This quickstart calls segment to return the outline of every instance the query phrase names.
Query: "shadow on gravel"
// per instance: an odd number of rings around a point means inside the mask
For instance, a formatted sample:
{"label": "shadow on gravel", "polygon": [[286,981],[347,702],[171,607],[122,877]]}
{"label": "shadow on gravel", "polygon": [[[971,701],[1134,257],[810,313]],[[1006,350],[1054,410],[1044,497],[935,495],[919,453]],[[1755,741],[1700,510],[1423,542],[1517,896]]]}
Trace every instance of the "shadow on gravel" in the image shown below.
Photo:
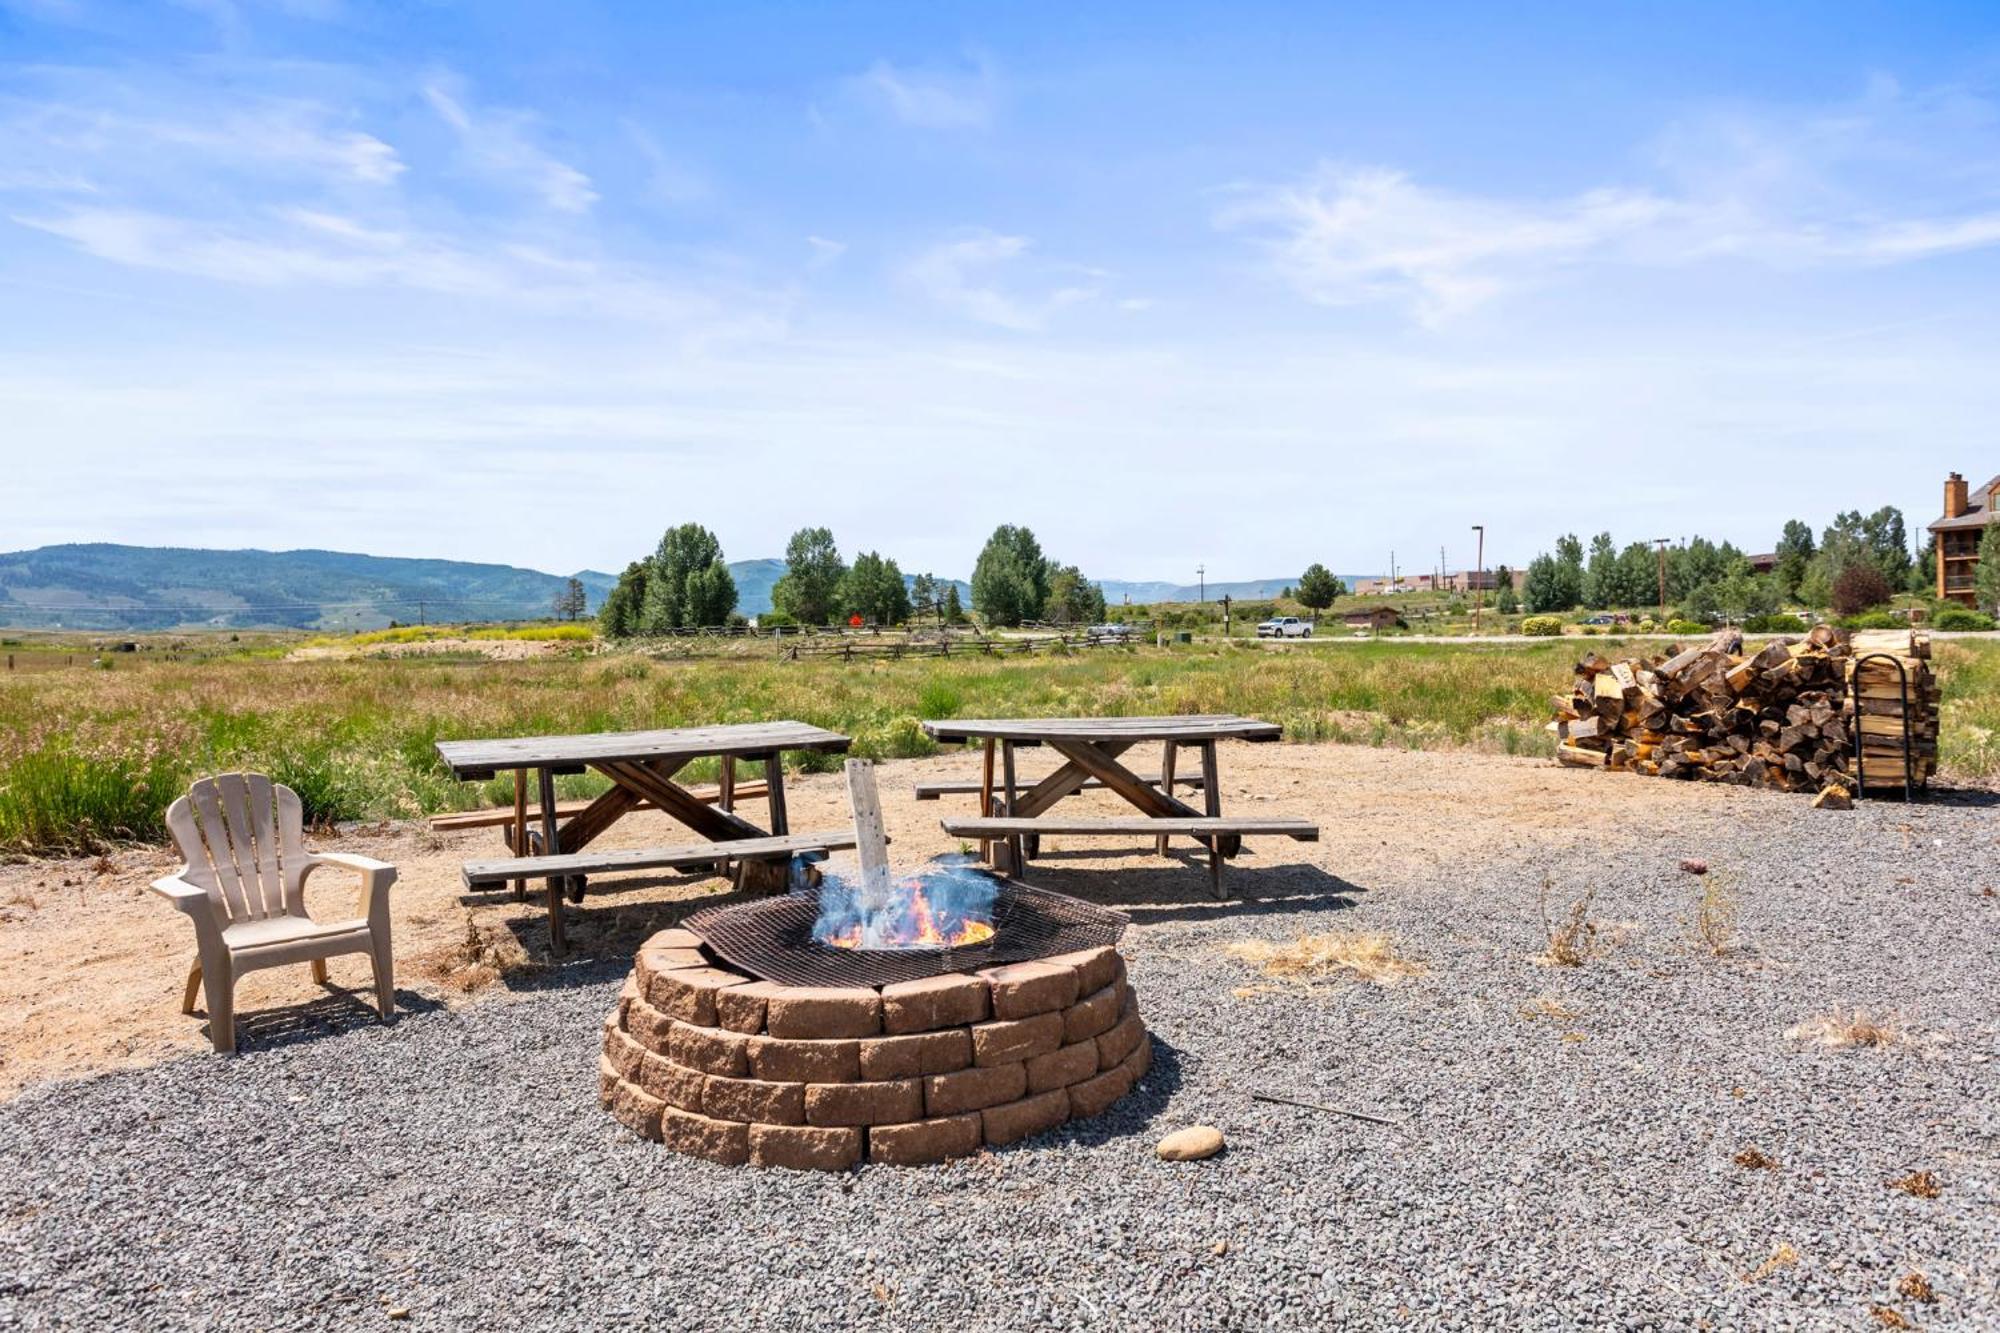
{"label": "shadow on gravel", "polygon": [[[374,1004],[372,987],[330,987],[325,995],[307,1003],[250,1012],[239,1011],[236,1017],[239,1051],[275,1049],[316,1041],[383,1024]],[[441,1002],[404,989],[395,992],[395,1014],[391,1023],[411,1015],[432,1013],[445,1007]]]}
{"label": "shadow on gravel", "polygon": [[1032,862],[1023,880],[1035,886],[1122,911],[1138,924],[1262,916],[1306,910],[1342,910],[1353,907],[1366,888],[1311,865],[1275,865],[1251,870],[1234,861],[1224,872],[1225,901],[1213,897],[1204,859],[1188,856],[1180,866],[1164,861],[1159,870],[1107,872],[1085,868],[1068,868],[1053,862]]}
{"label": "shadow on gravel", "polygon": [[[1921,794],[1915,802],[1910,803],[1913,808],[1925,806],[1943,806],[1959,808],[1991,808],[2000,805],[2000,791],[1979,788],[1943,787],[1932,785],[1927,795]],[[1865,805],[1895,807],[1903,804],[1899,794],[1879,795],[1866,801]]]}
{"label": "shadow on gravel", "polygon": [[1093,1148],[1137,1135],[1162,1113],[1182,1082],[1182,1060],[1177,1049],[1156,1035],[1150,1035],[1153,1057],[1148,1073],[1133,1090],[1102,1115],[1086,1120],[1071,1122],[1027,1141],[1023,1146],[1069,1144]]}

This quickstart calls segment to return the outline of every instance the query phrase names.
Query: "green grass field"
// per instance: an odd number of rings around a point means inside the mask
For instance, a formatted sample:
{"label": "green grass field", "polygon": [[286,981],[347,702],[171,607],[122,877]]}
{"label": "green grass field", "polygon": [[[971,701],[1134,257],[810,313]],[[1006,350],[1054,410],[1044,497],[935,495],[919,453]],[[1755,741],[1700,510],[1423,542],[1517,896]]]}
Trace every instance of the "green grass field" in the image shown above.
{"label": "green grass field", "polygon": [[[0,849],[19,854],[85,850],[116,840],[160,838],[163,807],[198,773],[241,766],[269,772],[299,791],[314,819],[404,817],[507,800],[509,779],[479,787],[453,782],[436,761],[433,743],[446,738],[612,730],[793,717],[853,735],[859,755],[900,758],[934,752],[919,722],[953,716],[1239,712],[1281,722],[1289,739],[1546,755],[1549,697],[1563,688],[1580,644],[1441,645],[1388,642],[1327,644],[1306,652],[1214,643],[1169,649],[1103,650],[1053,657],[790,662],[760,657],[658,661],[626,654],[519,661],[404,659],[277,660],[257,653],[177,662],[128,655],[110,668],[23,672],[0,678]],[[1950,779],[1984,779],[2000,771],[2000,645],[1942,643],[1936,656],[1945,691],[1941,763]],[[562,779],[564,795],[594,795],[604,780],[591,775]],[[1615,653],[1616,639],[1592,645]]]}

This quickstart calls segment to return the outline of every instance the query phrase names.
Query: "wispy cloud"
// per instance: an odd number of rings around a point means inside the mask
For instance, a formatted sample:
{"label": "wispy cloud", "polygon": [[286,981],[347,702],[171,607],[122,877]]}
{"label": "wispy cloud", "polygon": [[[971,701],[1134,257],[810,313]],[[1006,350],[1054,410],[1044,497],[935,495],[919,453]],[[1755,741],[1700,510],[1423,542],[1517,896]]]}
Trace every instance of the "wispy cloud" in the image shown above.
{"label": "wispy cloud", "polygon": [[[1296,181],[1235,189],[1215,217],[1219,227],[1253,236],[1277,273],[1313,302],[1335,306],[1385,301],[1404,305],[1420,323],[1439,325],[1508,293],[1549,282],[1560,270],[1603,264],[1676,266],[1728,258],[1780,267],[1901,263],[2000,243],[2000,180],[1993,179],[2000,119],[1990,104],[1960,95],[1907,99],[1892,85],[1876,86],[1856,105],[1807,114],[1712,113],[1671,126],[1647,154],[1658,181],[1647,186],[1612,185],[1557,198],[1507,198],[1454,191],[1421,182],[1395,167],[1323,163]],[[1960,152],[1939,154],[1940,140],[1956,143]],[[1921,199],[1925,210],[1915,216],[1908,201]]]}
{"label": "wispy cloud", "polygon": [[[1040,330],[1057,310],[1095,298],[1099,289],[1092,283],[1064,283],[1035,296],[1005,289],[1001,277],[1031,250],[1030,239],[981,229],[925,249],[904,267],[904,277],[933,301],[978,322],[1023,333]],[[1072,267],[1065,271],[1094,278],[1102,275]]]}
{"label": "wispy cloud", "polygon": [[534,117],[520,111],[472,107],[449,76],[441,76],[425,85],[423,94],[436,113],[456,131],[471,161],[484,173],[538,196],[548,207],[567,213],[585,213],[600,199],[589,176],[538,146],[533,140]]}
{"label": "wispy cloud", "polygon": [[993,121],[998,81],[990,65],[980,60],[969,70],[947,71],[907,69],[879,60],[865,72],[849,80],[849,87],[862,98],[886,110],[902,123],[919,128],[939,130],[987,128]]}

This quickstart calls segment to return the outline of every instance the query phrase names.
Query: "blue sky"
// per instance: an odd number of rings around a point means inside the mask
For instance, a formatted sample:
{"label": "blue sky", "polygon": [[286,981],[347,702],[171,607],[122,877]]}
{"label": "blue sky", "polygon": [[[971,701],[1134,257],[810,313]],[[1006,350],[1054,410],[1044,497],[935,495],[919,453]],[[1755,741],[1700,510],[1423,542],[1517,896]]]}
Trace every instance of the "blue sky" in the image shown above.
{"label": "blue sky", "polygon": [[726,5],[0,0],[0,550],[70,540],[351,549],[615,570],[681,520],[714,527],[732,559],[779,553],[792,528],[814,522],[916,568],[963,574],[994,523],[1027,522],[1052,552],[1102,578],[1269,577],[1321,560],[1347,572],[1471,560],[1470,524],[1487,524],[1489,562],[1522,562],[1564,529],[1635,539],[1699,532],[1767,550],[1783,520],[1894,502],[1921,528],[1952,468],[1984,481],[2000,457],[2000,9],[1970,5],[1400,6]]}

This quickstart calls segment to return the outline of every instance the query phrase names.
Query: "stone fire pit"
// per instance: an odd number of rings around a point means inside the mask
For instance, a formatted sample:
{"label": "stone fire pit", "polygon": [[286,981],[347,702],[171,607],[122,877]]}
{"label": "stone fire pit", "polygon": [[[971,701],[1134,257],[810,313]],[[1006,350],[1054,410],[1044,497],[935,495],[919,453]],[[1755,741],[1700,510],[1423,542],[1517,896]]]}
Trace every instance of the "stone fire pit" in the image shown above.
{"label": "stone fire pit", "polygon": [[1010,1143],[1072,1120],[1098,1115],[1124,1095],[1148,1069],[1152,1052],[1119,954],[1112,946],[874,987],[803,987],[758,980],[726,964],[690,930],[666,930],[647,941],[604,1029],[600,1098],[621,1124],[684,1153],[724,1164],[838,1170],[866,1161],[903,1165],[931,1163]]}

